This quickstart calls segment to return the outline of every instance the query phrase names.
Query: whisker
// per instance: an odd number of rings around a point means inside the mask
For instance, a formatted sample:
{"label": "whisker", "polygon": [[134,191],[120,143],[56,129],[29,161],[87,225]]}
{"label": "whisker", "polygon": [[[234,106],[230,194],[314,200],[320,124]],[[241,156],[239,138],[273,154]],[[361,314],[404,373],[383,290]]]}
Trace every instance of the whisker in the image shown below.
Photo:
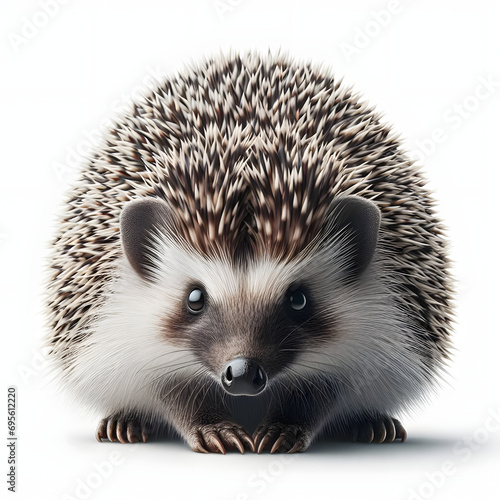
{"label": "whisker", "polygon": [[327,402],[331,400],[330,399],[327,393],[319,386],[312,380],[305,377],[301,374],[292,368],[290,366],[289,369],[297,375],[308,383],[314,386]]}
{"label": "whisker", "polygon": [[[147,369],[146,371],[152,372],[167,368],[173,368],[175,367],[184,364],[195,363],[198,361],[193,361],[193,359],[187,359],[189,360],[180,361],[176,363],[171,364],[167,362],[161,365]],[[145,371],[141,369],[140,371]]]}
{"label": "whisker", "polygon": [[[297,362],[295,362],[294,365],[299,366],[301,366],[317,372],[326,374],[330,376],[334,376],[336,381],[340,382],[353,391],[356,392],[356,388],[354,387],[349,383],[337,374],[335,374],[329,371],[323,370],[314,366],[306,365],[308,364]],[[308,380],[303,374],[302,377],[306,380]],[[331,365],[325,364],[329,367]]]}
{"label": "whisker", "polygon": [[194,372],[190,378],[182,380],[173,387],[168,392],[161,400],[163,403],[167,397],[178,387],[182,384],[184,384],[178,395],[182,394],[183,391],[187,384],[193,380],[191,379],[200,373],[200,372],[204,370],[204,366],[199,368]]}
{"label": "whisker", "polygon": [[[190,349],[175,349],[177,350],[171,352],[163,353],[153,358],[143,365],[143,369],[147,367],[150,364],[162,357],[180,353],[182,352],[189,353],[194,352]],[[188,354],[184,355],[185,356]]]}
{"label": "whisker", "polygon": [[[192,400],[191,406],[194,406],[201,392],[205,389],[205,392],[202,397],[198,404],[198,408],[202,407],[204,401],[209,390],[214,382],[213,380],[209,379],[210,384],[206,385],[204,382],[207,380],[200,377],[197,381],[197,387],[193,390],[191,395],[188,400],[186,406],[189,406],[191,398]],[[210,370],[206,369],[201,373],[202,376],[208,373]],[[194,413],[194,408],[192,410]],[[195,393],[196,390],[196,395]]]}
{"label": "whisker", "polygon": [[324,311],[318,311],[318,312],[314,314],[310,317],[305,320],[305,321],[298,325],[289,332],[281,341],[278,345],[277,348],[278,348],[294,333],[299,329],[301,328],[311,320],[320,315]]}
{"label": "whisker", "polygon": [[154,378],[154,379],[147,382],[141,389],[153,384],[159,380],[165,377],[169,379],[172,378],[175,373],[183,369],[189,368],[198,364],[199,363],[191,361],[187,361],[173,369],[167,371]]}

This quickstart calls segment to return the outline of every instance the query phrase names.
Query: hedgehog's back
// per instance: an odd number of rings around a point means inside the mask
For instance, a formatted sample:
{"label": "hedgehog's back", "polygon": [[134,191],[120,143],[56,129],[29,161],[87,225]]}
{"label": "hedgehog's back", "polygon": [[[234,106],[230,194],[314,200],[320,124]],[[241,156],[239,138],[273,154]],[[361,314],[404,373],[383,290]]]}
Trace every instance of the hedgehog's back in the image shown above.
{"label": "hedgehog's back", "polygon": [[266,253],[285,260],[294,256],[313,238],[333,197],[343,194],[357,194],[376,201],[383,214],[379,246],[405,308],[417,315],[428,331],[428,339],[442,351],[446,349],[448,322],[448,280],[440,226],[418,172],[401,150],[398,142],[372,109],[359,102],[357,97],[330,74],[306,64],[297,64],[284,57],[263,57],[252,55],[213,59],[161,84],[153,93],[134,105],[132,112],[118,120],[102,147],[85,166],[73,190],[54,245],[49,304],[53,328],[52,343],[60,353],[83,337],[82,327],[99,311],[100,298],[115,274],[115,261],[121,254],[119,238],[119,216],[125,201],[144,196],[157,196],[167,201],[176,217],[179,233],[198,251],[208,255],[222,252],[237,259],[244,252],[256,255]]}

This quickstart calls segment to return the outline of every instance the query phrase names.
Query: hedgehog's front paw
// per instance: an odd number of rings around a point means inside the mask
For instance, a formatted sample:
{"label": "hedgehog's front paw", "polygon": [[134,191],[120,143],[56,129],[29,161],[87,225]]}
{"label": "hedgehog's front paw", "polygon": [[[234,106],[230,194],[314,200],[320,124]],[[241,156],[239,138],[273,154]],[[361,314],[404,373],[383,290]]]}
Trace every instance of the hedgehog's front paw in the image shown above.
{"label": "hedgehog's front paw", "polygon": [[312,435],[309,429],[302,425],[292,424],[285,424],[277,422],[266,424],[261,424],[254,433],[254,444],[258,454],[271,445],[270,453],[281,452],[292,453],[305,451],[311,443],[312,439]]}
{"label": "hedgehog's front paw", "polygon": [[255,451],[253,440],[243,427],[232,422],[227,421],[223,421],[218,423],[195,426],[187,438],[187,441],[192,450],[201,453],[220,453],[225,454],[227,450],[237,449],[243,454],[246,448],[252,451]]}
{"label": "hedgehog's front paw", "polygon": [[400,422],[396,419],[389,417],[381,417],[378,419],[364,421],[354,426],[352,437],[354,442],[375,443],[392,442],[397,439],[401,439],[403,443],[406,439],[407,435],[406,431]]}
{"label": "hedgehog's front paw", "polygon": [[118,441],[122,443],[133,443],[141,441],[146,442],[148,435],[148,431],[144,425],[134,418],[121,416],[111,416],[101,420],[96,431],[96,438],[100,443],[104,438],[114,442]]}

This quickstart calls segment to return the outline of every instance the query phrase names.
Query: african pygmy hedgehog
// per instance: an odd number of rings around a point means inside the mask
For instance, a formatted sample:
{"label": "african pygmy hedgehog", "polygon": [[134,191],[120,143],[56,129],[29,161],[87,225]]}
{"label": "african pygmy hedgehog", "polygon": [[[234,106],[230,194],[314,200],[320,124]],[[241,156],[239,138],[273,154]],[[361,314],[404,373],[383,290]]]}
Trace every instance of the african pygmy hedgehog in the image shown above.
{"label": "african pygmy hedgehog", "polygon": [[[420,173],[378,114],[326,70],[285,57],[251,55],[216,57],[163,82],[118,119],[99,148],[86,163],[71,194],[53,246],[48,302],[51,352],[71,393],[104,418],[97,427],[97,438],[132,443],[172,428],[197,452],[224,452],[228,449],[289,452],[304,451],[323,430],[358,441],[387,442],[406,438],[406,431],[395,417],[423,398],[449,356],[452,291],[442,227]],[[263,401],[261,419],[252,436],[231,411],[236,399],[251,407]]]}

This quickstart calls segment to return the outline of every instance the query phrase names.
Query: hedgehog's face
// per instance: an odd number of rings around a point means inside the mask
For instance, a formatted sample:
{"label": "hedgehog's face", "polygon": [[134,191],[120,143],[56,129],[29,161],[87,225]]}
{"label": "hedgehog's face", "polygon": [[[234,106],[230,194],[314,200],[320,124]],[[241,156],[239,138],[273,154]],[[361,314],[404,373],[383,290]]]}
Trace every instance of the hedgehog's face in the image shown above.
{"label": "hedgehog's face", "polygon": [[[121,222],[123,247],[131,265],[144,280],[165,293],[165,309],[161,313],[161,334],[166,342],[191,351],[206,370],[219,381],[227,392],[236,395],[255,395],[274,383],[284,373],[294,373],[298,367],[297,358],[303,352],[321,350],[323,343],[330,343],[338,333],[334,306],[343,285],[362,272],[371,259],[375,247],[378,224],[378,213],[372,204],[350,196],[340,211],[336,210],[332,218],[335,224],[325,224],[325,233],[313,250],[309,249],[288,260],[279,260],[270,256],[251,257],[237,264],[224,257],[210,258],[199,254],[171,236],[151,242],[151,227],[160,228],[163,236],[169,231],[168,212],[163,202],[149,199],[131,203],[125,207]],[[347,238],[344,230],[349,224],[356,230]],[[342,236],[336,239],[331,236],[335,231]],[[366,225],[370,218],[375,223]]]}
{"label": "hedgehog's face", "polygon": [[245,394],[250,395],[257,394],[281,372],[292,364],[297,355],[308,344],[314,344],[320,337],[331,333],[331,324],[316,311],[315,299],[309,287],[294,270],[294,266],[266,260],[249,262],[245,268],[239,268],[217,259],[211,261],[192,257],[191,273],[183,276],[183,286],[176,292],[175,313],[165,315],[163,326],[164,335],[171,342],[188,346],[198,358],[222,384],[229,393],[237,395]]}

